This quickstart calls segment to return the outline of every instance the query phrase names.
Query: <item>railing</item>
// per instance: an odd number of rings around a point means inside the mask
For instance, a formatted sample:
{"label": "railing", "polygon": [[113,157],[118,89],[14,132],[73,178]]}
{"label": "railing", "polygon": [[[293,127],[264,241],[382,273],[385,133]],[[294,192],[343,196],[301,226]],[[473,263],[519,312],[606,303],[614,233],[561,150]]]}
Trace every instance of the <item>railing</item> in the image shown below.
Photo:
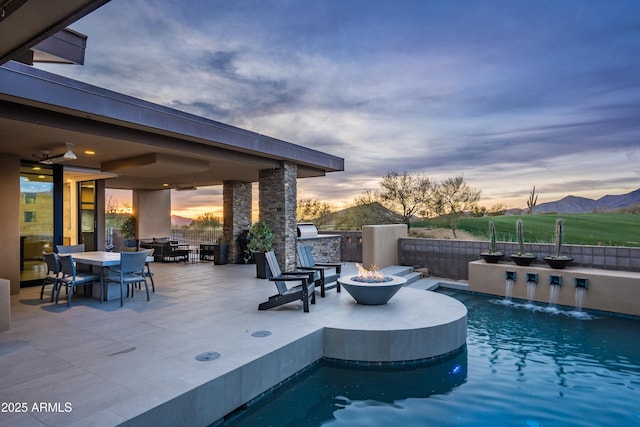
{"label": "railing", "polygon": [[219,243],[222,238],[222,228],[218,229],[208,229],[204,230],[194,229],[171,229],[171,239],[177,241],[181,244],[187,244],[193,247],[197,247],[201,244],[208,244]]}
{"label": "railing", "polygon": [[[194,229],[171,229],[171,240],[175,240],[182,244],[186,244],[193,247],[199,247],[200,244],[211,244],[220,242],[222,238],[222,228],[218,229],[208,229],[204,230]],[[105,243],[105,248],[115,248],[117,251],[123,244],[123,240],[120,234],[120,229],[110,228],[106,230]]]}

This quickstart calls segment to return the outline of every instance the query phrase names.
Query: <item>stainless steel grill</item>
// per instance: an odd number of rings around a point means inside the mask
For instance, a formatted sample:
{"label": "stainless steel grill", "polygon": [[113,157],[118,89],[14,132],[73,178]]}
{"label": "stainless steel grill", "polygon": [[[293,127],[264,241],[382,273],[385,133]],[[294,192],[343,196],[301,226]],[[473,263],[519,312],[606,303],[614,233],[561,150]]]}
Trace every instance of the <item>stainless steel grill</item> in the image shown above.
{"label": "stainless steel grill", "polygon": [[318,231],[316,227],[313,223],[299,223],[297,226],[297,234],[298,238],[318,237]]}

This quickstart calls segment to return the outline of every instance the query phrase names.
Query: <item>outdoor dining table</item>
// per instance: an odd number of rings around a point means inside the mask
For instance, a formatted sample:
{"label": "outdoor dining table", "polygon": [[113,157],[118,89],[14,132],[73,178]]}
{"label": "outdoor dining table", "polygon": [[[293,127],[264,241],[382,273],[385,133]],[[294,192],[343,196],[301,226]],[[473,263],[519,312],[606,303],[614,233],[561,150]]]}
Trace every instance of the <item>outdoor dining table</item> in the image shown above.
{"label": "outdoor dining table", "polygon": [[[72,255],[75,262],[81,264],[93,266],[97,266],[101,268],[100,281],[101,296],[100,298],[101,302],[107,300],[104,284],[104,278],[107,273],[108,268],[118,266],[120,265],[120,253],[115,252],[97,251],[89,251],[87,252],[79,252],[68,254]],[[145,262],[153,262],[153,256],[148,256]]]}

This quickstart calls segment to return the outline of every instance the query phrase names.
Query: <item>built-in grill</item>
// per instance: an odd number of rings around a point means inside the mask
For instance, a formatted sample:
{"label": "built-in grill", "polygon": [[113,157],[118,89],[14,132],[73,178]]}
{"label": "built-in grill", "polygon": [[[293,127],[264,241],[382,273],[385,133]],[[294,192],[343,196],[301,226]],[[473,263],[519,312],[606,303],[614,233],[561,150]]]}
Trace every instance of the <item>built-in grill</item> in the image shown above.
{"label": "built-in grill", "polygon": [[304,238],[317,237],[318,235],[318,231],[316,227],[313,223],[299,223],[297,226],[297,234],[298,238]]}

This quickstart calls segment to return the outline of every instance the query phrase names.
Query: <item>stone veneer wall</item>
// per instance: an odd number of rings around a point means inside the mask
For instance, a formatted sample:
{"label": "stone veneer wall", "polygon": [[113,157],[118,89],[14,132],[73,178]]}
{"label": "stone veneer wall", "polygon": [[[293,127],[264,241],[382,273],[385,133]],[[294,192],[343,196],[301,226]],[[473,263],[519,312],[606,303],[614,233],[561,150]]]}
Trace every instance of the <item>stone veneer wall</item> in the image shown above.
{"label": "stone veneer wall", "polygon": [[223,240],[229,244],[229,258],[232,263],[243,263],[243,254],[237,241],[238,235],[251,227],[252,207],[252,184],[248,182],[232,181],[223,181]]}
{"label": "stone veneer wall", "polygon": [[[480,253],[488,250],[488,242],[481,241],[444,240],[417,238],[404,238],[399,240],[399,264],[404,265],[426,267],[435,276],[461,280],[468,280],[468,263],[480,259]],[[640,272],[640,248],[598,246],[564,245],[561,252],[574,258],[572,266],[590,267],[602,269]],[[537,255],[538,259],[534,265],[547,265],[541,258],[554,252],[554,244],[525,244],[525,250]],[[518,250],[518,243],[504,242],[497,242],[498,250],[506,255],[501,262],[512,262],[507,256]]]}
{"label": "stone veneer wall", "polygon": [[340,249],[341,255],[340,261],[345,262],[355,262],[362,263],[362,232],[357,230],[353,231],[342,231],[319,231],[319,235],[327,235],[325,234],[338,235],[341,237]]}
{"label": "stone veneer wall", "polygon": [[342,237],[339,235],[319,235],[319,237],[303,238],[298,238],[297,244],[310,246],[315,262],[331,262],[336,263],[342,261],[341,243]]}
{"label": "stone veneer wall", "polygon": [[274,251],[283,271],[295,270],[297,262],[296,246],[297,236],[296,208],[297,200],[297,165],[289,162],[282,162],[281,168],[261,170],[259,176],[259,214],[260,220],[264,220],[271,228],[274,234]]}

